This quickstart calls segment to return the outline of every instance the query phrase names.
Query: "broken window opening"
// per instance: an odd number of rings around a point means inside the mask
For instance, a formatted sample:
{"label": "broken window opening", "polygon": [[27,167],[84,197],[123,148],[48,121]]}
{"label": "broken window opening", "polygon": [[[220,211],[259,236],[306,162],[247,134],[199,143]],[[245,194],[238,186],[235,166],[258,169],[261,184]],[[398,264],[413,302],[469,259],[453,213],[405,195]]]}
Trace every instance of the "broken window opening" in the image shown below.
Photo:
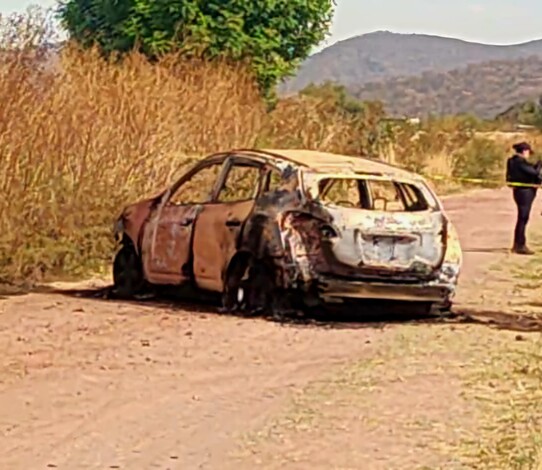
{"label": "broken window opening", "polygon": [[347,178],[325,178],[319,184],[320,200],[325,203],[347,208],[392,212],[409,212],[424,211],[429,209],[429,205],[420,189],[412,184],[388,180]]}
{"label": "broken window opening", "polygon": [[282,173],[274,168],[267,172],[266,182],[264,188],[264,193],[273,192],[278,190],[283,182],[283,178]]}
{"label": "broken window opening", "polygon": [[218,194],[218,202],[223,203],[234,202],[238,202],[255,199],[259,191],[261,176],[261,168],[258,166],[234,163],[230,168],[223,184]]}
{"label": "broken window opening", "polygon": [[168,203],[174,205],[178,205],[201,204],[209,202],[218,176],[219,176],[223,163],[219,162],[205,167],[193,174],[189,179],[184,182],[177,188],[169,199]]}
{"label": "broken window opening", "polygon": [[272,193],[276,191],[292,191],[294,190],[300,195],[298,184],[297,174],[292,167],[288,167],[283,170],[276,168],[272,168],[267,171],[264,182],[262,194]]}

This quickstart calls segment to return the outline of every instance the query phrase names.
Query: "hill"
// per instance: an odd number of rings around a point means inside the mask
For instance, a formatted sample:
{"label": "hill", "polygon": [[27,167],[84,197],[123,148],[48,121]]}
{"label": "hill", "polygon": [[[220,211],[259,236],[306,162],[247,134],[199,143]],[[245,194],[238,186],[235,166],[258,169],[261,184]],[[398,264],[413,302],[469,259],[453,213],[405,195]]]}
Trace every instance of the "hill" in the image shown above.
{"label": "hill", "polygon": [[349,87],[350,93],[358,99],[383,101],[387,112],[395,116],[423,116],[429,114],[472,114],[485,118],[492,118],[518,103],[536,99],[542,94],[542,57],[531,57],[512,61],[492,61],[465,67],[447,72],[426,72],[417,77],[400,77],[368,84],[361,87]]}
{"label": "hill", "polygon": [[296,76],[285,82],[280,89],[281,93],[291,93],[299,91],[311,83],[319,84],[328,81],[333,81],[349,87],[356,86],[400,76],[415,76],[427,71],[436,72],[444,72],[469,65],[492,61],[505,61],[519,59],[534,55],[542,56],[542,39],[515,45],[500,46],[483,44],[443,37],[419,34],[402,34],[380,31],[341,41],[309,57],[301,66]]}
{"label": "hill", "polygon": [[502,123],[509,123],[530,126],[536,126],[540,127],[542,123],[542,96],[539,96],[538,99],[531,99],[524,102],[520,102],[515,104],[496,116],[496,120]]}

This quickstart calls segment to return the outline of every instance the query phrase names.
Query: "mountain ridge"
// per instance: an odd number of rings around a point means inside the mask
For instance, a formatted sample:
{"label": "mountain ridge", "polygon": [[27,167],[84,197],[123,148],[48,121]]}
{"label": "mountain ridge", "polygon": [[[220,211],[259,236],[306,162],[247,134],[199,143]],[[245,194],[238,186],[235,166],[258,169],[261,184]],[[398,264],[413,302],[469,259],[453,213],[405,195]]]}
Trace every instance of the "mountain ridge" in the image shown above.
{"label": "mountain ridge", "polygon": [[317,84],[332,81],[348,87],[357,86],[398,77],[412,77],[425,72],[445,72],[470,65],[492,61],[501,61],[521,59],[531,56],[542,56],[542,38],[514,44],[487,44],[449,37],[420,33],[397,33],[382,30],[341,40],[327,47],[309,57],[299,68],[295,76],[285,81],[279,88],[279,94],[294,94],[312,83]]}
{"label": "mountain ridge", "polygon": [[358,87],[347,88],[348,92],[357,99],[364,101],[381,101],[384,105],[386,112],[393,116],[425,117],[430,114],[437,115],[470,114],[483,118],[492,119],[518,103],[539,99],[542,94],[542,56],[528,56],[515,60],[483,62],[444,72],[425,72],[417,76],[394,77],[384,81],[367,83]]}

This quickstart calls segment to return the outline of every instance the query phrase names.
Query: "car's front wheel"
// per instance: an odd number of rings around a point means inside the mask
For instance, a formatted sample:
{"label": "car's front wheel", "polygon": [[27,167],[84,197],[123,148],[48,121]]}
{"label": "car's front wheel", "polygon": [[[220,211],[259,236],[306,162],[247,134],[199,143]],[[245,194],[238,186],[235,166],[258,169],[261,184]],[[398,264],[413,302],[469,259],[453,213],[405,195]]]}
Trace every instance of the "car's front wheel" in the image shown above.
{"label": "car's front wheel", "polygon": [[144,284],[144,279],[142,266],[140,258],[131,242],[124,242],[121,248],[116,255],[114,260],[113,267],[114,295],[123,298],[131,298],[142,292]]}

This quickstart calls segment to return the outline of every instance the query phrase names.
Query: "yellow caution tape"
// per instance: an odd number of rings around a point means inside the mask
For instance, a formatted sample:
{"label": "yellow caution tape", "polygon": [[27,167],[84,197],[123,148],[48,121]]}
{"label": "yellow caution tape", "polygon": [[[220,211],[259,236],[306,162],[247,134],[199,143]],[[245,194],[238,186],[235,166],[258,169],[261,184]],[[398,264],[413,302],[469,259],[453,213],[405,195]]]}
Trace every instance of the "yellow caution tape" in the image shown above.
{"label": "yellow caution tape", "polygon": [[492,184],[504,186],[505,185],[511,187],[541,188],[542,186],[541,184],[532,184],[512,182],[504,182],[501,180],[495,180],[479,178],[471,178],[455,177],[439,175],[422,175],[428,179],[437,180],[449,180],[475,184]]}

